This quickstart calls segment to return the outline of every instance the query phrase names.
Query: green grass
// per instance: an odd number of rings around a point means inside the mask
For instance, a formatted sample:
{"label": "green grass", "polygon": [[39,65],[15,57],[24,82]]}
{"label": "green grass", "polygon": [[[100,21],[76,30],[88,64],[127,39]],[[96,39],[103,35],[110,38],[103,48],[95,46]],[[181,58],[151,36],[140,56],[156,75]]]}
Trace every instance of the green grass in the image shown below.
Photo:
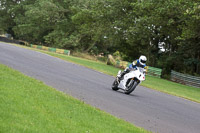
{"label": "green grass", "polygon": [[116,73],[117,73],[119,69],[112,66],[106,65],[105,63],[98,61],[94,61],[90,60],[77,57],[69,56],[64,55],[50,52],[44,51],[39,50],[42,52],[52,56],[57,57],[64,60],[70,61],[70,62],[78,64],[92,69],[105,73],[109,75],[116,75]]}
{"label": "green grass", "polygon": [[23,132],[28,133],[32,132],[51,133],[88,133],[131,133],[135,132],[137,133],[144,132],[144,133],[148,132],[143,129],[136,127],[129,123],[108,114],[102,111],[96,109],[82,102],[52,88],[47,86],[43,83],[39,81],[24,75],[19,72],[9,68],[9,67],[0,64],[0,133],[21,133]]}
{"label": "green grass", "polygon": [[[184,85],[180,84],[170,81],[154,77],[150,76],[146,76],[146,81],[141,84],[143,86],[156,90],[173,95],[184,98],[190,100],[200,103],[200,88],[197,88]],[[30,49],[39,51],[50,55],[56,57],[78,64],[82,65],[89,68],[114,76],[116,76],[117,73],[119,69],[112,66],[107,65],[104,63],[96,61],[89,60],[81,58],[59,54],[41,50],[30,48]],[[26,46],[25,48],[27,48]]]}
{"label": "green grass", "polygon": [[163,92],[177,96],[190,100],[200,103],[200,88],[197,88],[184,85],[173,82],[166,80],[154,77],[148,76],[147,77],[146,81],[142,83],[143,86],[157,90]]}
{"label": "green grass", "polygon": [[[184,85],[180,84],[170,81],[154,77],[150,76],[146,76],[146,81],[141,84],[143,86],[156,90],[173,95],[184,98],[190,100],[200,103],[200,88],[197,88]],[[116,75],[119,69],[112,66],[106,65],[105,63],[98,61],[94,61],[76,57],[59,54],[41,50],[37,50],[39,51],[55,57],[61,58],[61,59],[69,61],[74,63],[79,64],[86,67],[99,71],[113,76],[117,76]]]}

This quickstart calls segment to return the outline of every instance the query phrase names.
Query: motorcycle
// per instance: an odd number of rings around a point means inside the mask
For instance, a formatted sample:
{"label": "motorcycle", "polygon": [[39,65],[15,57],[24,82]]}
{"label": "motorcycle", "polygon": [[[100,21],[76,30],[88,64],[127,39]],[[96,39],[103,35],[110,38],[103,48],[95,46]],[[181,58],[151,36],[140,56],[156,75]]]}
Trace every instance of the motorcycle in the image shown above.
{"label": "motorcycle", "polygon": [[115,91],[119,90],[119,89],[123,90],[125,94],[129,94],[135,90],[136,86],[140,84],[141,82],[145,81],[145,73],[144,69],[140,67],[136,67],[136,68],[130,71],[129,73],[125,74],[123,78],[122,79],[120,78],[122,73],[122,72],[123,71],[119,70],[115,80],[114,81],[112,85],[112,89]]}

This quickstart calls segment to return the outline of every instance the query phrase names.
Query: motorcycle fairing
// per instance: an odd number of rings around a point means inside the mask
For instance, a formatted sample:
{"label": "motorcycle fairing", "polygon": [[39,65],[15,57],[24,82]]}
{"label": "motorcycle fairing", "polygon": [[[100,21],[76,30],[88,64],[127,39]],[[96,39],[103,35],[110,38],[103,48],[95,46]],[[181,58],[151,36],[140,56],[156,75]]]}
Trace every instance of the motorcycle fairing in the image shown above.
{"label": "motorcycle fairing", "polygon": [[121,83],[117,86],[120,88],[125,90],[126,88],[126,83],[128,79],[136,77],[135,76],[135,71],[131,71],[131,72],[124,75],[124,79],[119,82]]}

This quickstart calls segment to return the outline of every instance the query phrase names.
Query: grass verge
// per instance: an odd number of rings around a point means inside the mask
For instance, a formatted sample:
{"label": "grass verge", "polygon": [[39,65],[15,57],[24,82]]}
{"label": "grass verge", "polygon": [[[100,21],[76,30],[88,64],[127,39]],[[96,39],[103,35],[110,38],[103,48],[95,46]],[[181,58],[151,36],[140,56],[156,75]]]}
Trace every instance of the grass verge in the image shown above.
{"label": "grass verge", "polygon": [[48,133],[52,132],[59,133],[63,132],[68,133],[123,133],[121,132],[132,133],[134,132],[139,133],[147,133],[144,129],[136,127],[129,123],[119,119],[104,112],[96,109],[80,101],[62,93],[52,88],[47,86],[39,81],[24,75],[1,64],[0,65],[0,129],[0,133],[8,133],[15,132],[13,133],[30,132],[37,132]]}
{"label": "grass verge", "polygon": [[[155,90],[173,95],[187,99],[193,101],[200,103],[200,88],[197,88],[184,85],[180,84],[170,81],[154,77],[146,75],[146,81],[141,84],[141,85]],[[34,49],[36,50],[47,54],[52,56],[57,57],[64,60],[69,61],[73,63],[79,64],[86,67],[108,74],[115,77],[119,69],[112,66],[106,65],[105,63],[98,61],[94,61],[76,57],[59,54],[41,50]]]}
{"label": "grass verge", "polygon": [[[184,85],[180,84],[170,81],[154,77],[146,75],[146,81],[141,84],[141,85],[155,90],[173,95],[187,99],[193,101],[200,103],[200,88],[197,88]],[[115,77],[119,69],[112,66],[106,65],[106,64],[102,62],[89,60],[81,58],[59,54],[41,50],[32,48],[28,48],[34,50],[44,53],[45,53],[52,56],[60,58],[64,60],[72,62],[98,71],[108,74]],[[22,46],[22,47],[27,48],[29,47],[26,47]],[[16,45],[19,46],[21,45]]]}

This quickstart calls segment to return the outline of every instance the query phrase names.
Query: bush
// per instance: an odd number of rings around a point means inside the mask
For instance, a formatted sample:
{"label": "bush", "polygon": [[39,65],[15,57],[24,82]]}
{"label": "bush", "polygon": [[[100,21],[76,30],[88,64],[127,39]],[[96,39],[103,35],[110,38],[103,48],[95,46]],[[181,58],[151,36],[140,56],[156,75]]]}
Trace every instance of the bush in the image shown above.
{"label": "bush", "polygon": [[106,62],[108,58],[106,57],[98,57],[96,58],[100,61]]}

